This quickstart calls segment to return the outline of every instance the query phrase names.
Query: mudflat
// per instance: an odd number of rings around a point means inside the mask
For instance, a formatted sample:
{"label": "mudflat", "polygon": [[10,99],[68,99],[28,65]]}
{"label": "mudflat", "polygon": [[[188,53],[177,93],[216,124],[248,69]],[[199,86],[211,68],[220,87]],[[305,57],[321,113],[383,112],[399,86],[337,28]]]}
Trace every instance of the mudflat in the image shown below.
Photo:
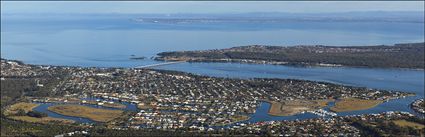
{"label": "mudflat", "polygon": [[123,111],[119,110],[111,110],[95,108],[85,106],[75,105],[55,105],[57,106],[52,106],[47,109],[50,111],[52,111],[63,115],[79,117],[87,118],[95,121],[102,122],[107,122],[119,117],[122,115]]}
{"label": "mudflat", "polygon": [[369,100],[353,98],[345,98],[338,101],[335,104],[335,106],[331,107],[330,110],[336,112],[343,112],[352,111],[369,109],[374,107],[382,103],[384,101],[378,100]]}

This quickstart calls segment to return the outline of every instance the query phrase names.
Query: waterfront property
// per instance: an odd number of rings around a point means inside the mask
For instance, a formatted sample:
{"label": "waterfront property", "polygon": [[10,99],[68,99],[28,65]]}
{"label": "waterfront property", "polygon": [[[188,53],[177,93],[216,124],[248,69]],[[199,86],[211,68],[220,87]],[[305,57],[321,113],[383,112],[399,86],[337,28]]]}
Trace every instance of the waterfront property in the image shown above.
{"label": "waterfront property", "polygon": [[425,105],[423,97],[422,99],[414,100],[416,101],[412,102],[411,107],[417,112],[423,114],[425,114]]}

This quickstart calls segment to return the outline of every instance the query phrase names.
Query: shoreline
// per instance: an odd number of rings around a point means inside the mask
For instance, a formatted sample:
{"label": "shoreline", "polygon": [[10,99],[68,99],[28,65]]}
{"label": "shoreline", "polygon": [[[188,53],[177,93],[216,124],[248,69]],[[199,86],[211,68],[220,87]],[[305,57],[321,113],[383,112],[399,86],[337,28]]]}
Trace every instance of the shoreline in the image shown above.
{"label": "shoreline", "polygon": [[325,66],[336,67],[343,66],[377,68],[400,68],[421,69],[425,69],[424,63],[422,59],[425,46],[425,42],[418,42],[416,43],[400,43],[392,45],[371,45],[349,46],[336,46],[314,45],[277,46],[265,45],[255,45],[239,46],[228,48],[204,50],[179,51],[161,52],[157,54],[156,60],[182,60],[196,62],[238,62],[262,64],[275,64],[280,65],[285,64],[290,65],[313,66]]}
{"label": "shoreline", "polygon": [[[104,68],[111,69],[133,69],[148,70],[152,70],[160,72],[171,72],[175,73],[191,75],[195,76],[208,77],[217,78],[221,78],[223,77],[215,76],[211,76],[199,74],[194,73],[190,72],[175,70],[158,69],[152,68],[136,68],[116,67],[91,67],[71,66],[51,65],[27,64],[24,62],[17,60],[11,60],[2,58],[3,60],[8,61],[16,61],[24,63],[26,65],[27,65],[35,67],[55,67],[74,68],[79,68],[88,69],[93,68],[100,69]],[[289,80],[295,80],[312,82],[321,83],[326,83],[334,85],[338,85],[350,87],[363,88],[369,88],[367,87],[357,86],[348,84],[332,82],[328,81],[308,80],[304,79],[284,78],[263,78],[259,77],[259,79],[270,79]],[[408,91],[402,91],[404,92],[410,94],[408,95],[414,94],[411,96],[415,96],[416,94],[412,92]],[[242,78],[236,78],[236,77],[233,79],[244,79]],[[199,62],[200,63],[210,63],[208,62]],[[3,77],[1,78],[9,78],[7,77],[1,76]],[[256,77],[252,79],[257,79],[257,77]],[[191,63],[193,62],[189,62],[187,63]],[[195,63],[199,63],[197,62],[195,62]],[[351,67],[346,67],[349,68]],[[385,89],[380,89],[383,90]],[[391,90],[394,91],[396,90]]]}
{"label": "shoreline", "polygon": [[165,62],[170,61],[185,61],[189,63],[233,63],[248,64],[269,65],[283,66],[294,67],[322,67],[327,68],[325,67],[331,68],[335,67],[336,68],[354,68],[369,69],[373,69],[394,70],[403,70],[420,71],[424,71],[425,69],[425,68],[412,68],[392,67],[380,67],[360,66],[354,66],[338,64],[320,64],[314,63],[294,62],[295,63],[287,62],[269,62],[261,60],[243,61],[241,61],[245,59],[236,59],[238,60],[230,59],[223,59],[211,60],[207,59],[205,60],[191,59],[187,60],[183,59],[168,59],[156,58],[153,60],[157,61],[161,61]]}
{"label": "shoreline", "polygon": [[423,99],[418,99],[414,101],[409,105],[411,109],[412,109],[417,113],[424,115],[425,115],[425,108],[423,108],[425,103],[424,104],[424,99],[422,98]]}
{"label": "shoreline", "polygon": [[[335,68],[348,68],[369,69],[373,69],[392,70],[396,70],[417,71],[425,71],[425,68],[410,68],[390,67],[378,67],[358,66],[352,66],[337,64],[325,64],[319,65],[311,64],[313,65],[299,63],[301,64],[289,64],[291,63],[282,64],[276,63],[278,64],[264,63],[252,63],[240,61],[206,61],[186,60],[180,60],[164,59],[160,59],[154,58],[156,59],[152,59],[152,61],[158,61],[158,63],[163,63],[169,61],[185,61],[188,63],[234,63],[243,64],[264,65],[273,65],[277,66],[298,67],[302,67],[306,68],[311,67]],[[41,66],[46,67],[44,66],[55,67],[70,67],[91,68],[112,68],[125,69],[129,69],[134,68],[134,66],[130,67],[114,66],[110,67],[98,66],[90,66],[70,65],[50,64],[33,63],[29,63],[22,60],[10,59],[2,58],[2,59],[10,61],[18,62],[29,65],[37,66]],[[158,70],[159,69],[151,68],[150,69]],[[150,59],[146,59],[144,60],[148,60]]]}

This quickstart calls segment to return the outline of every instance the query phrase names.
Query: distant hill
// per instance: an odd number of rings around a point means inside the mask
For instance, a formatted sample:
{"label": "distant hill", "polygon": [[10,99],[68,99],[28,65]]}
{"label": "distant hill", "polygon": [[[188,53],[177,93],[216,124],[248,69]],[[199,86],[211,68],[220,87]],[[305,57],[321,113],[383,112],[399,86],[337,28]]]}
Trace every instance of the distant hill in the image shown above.
{"label": "distant hill", "polygon": [[268,46],[258,45],[235,47],[226,49],[197,51],[187,51],[163,52],[158,54],[157,60],[183,60],[195,62],[241,62],[254,63],[277,64],[302,65],[316,65],[335,66],[339,65],[346,66],[376,67],[381,68],[403,68],[424,69],[424,51],[425,43],[405,43],[403,44],[370,46],[341,46],[305,45],[284,47],[282,46]]}

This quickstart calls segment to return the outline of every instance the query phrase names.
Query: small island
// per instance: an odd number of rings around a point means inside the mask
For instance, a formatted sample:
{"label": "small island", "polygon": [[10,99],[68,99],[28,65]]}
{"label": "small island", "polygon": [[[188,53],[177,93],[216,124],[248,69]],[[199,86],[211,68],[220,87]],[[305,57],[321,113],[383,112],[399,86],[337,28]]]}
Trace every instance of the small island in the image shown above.
{"label": "small island", "polygon": [[281,46],[271,46],[257,45],[236,47],[225,49],[219,49],[199,51],[186,51],[164,52],[157,54],[156,60],[175,61],[204,62],[232,62],[249,63],[262,64],[285,65],[318,66],[336,67],[341,66],[370,67],[377,68],[401,68],[424,69],[424,51],[425,44],[423,43],[408,43],[391,45],[363,46],[329,46],[317,45]]}
{"label": "small island", "polygon": [[130,55],[132,56],[128,59],[135,60],[143,60],[147,58],[143,56],[141,56],[139,57],[135,55]]}
{"label": "small island", "polygon": [[145,57],[132,57],[129,59],[134,60],[143,60],[147,58]]}

